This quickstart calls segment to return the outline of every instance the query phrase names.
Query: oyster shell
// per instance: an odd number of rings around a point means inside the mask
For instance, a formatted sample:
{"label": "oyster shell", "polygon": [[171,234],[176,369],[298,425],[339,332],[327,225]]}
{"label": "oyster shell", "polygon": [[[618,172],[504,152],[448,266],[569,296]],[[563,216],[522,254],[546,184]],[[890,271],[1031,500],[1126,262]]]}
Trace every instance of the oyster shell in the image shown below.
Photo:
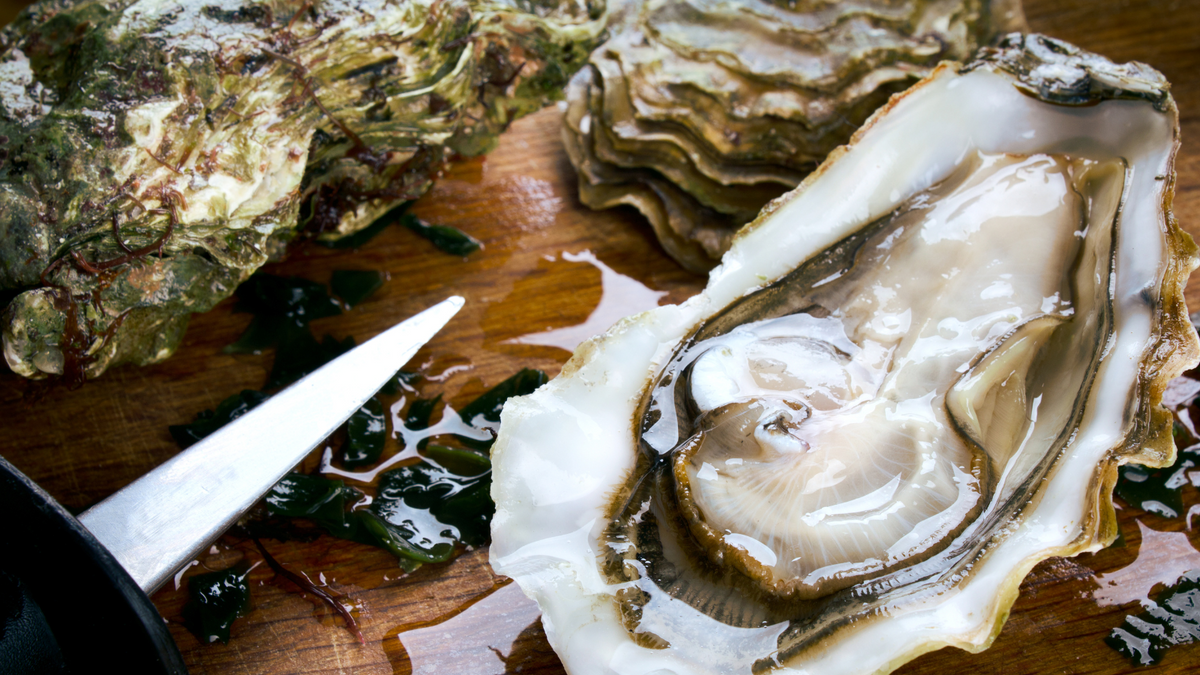
{"label": "oyster shell", "polygon": [[633,317],[581,346],[559,376],[531,396],[507,404],[495,449],[492,564],[540,603],[549,639],[571,673],[886,673],[922,653],[950,645],[979,652],[995,639],[1026,573],[1042,559],[1100,549],[1116,536],[1111,490],[1121,463],[1164,465],[1174,459],[1170,415],[1160,404],[1166,382],[1200,359],[1200,348],[1183,302],[1183,284],[1197,261],[1195,246],[1170,215],[1179,118],[1162,75],[1140,64],[1119,65],[1050,38],[1013,34],[966,66],[948,63],[882,109],[795,190],[773,203],[737,236],[702,295]]}
{"label": "oyster shell", "polygon": [[795,186],[890,96],[924,77],[942,60],[963,60],[1004,33],[1026,29],[1019,0],[955,0],[939,3],[868,0],[839,3],[784,3],[767,0],[650,0],[631,14],[612,38],[594,52],[570,85],[563,137],[570,157],[578,171],[581,200],[593,209],[632,204],[646,215],[667,252],[689,270],[707,271],[727,248],[736,229],[754,218],[767,202]]}
{"label": "oyster shell", "polygon": [[604,30],[603,5],[586,0],[516,3],[481,0],[367,0],[285,3],[227,0],[172,2],[161,0],[44,0],[0,32],[0,294],[7,305],[1,324],[6,362],[26,378],[65,373],[71,381],[99,375],[111,364],[160,362],[179,345],[190,314],[209,310],[266,261],[281,258],[290,242],[302,234],[333,239],[360,230],[396,204],[423,194],[451,155],[482,155],[510,123],[558,97],[572,70],[584,60]]}

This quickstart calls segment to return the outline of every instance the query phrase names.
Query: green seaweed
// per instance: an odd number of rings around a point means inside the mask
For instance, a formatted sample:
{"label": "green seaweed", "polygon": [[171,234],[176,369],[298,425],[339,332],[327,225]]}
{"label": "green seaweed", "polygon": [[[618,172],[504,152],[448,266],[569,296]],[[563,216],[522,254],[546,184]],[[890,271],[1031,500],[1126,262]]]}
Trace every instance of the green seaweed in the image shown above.
{"label": "green seaweed", "polygon": [[[406,413],[404,425],[407,430],[417,431],[427,429],[430,425],[432,414],[441,401],[441,394],[431,399],[419,398],[413,401]],[[423,438],[418,443],[418,449],[422,449],[427,445],[429,438]]]}
{"label": "green seaweed", "polygon": [[490,498],[490,465],[482,471],[473,475],[460,475],[434,463],[424,461],[384,473],[381,477],[376,497],[369,508],[378,516],[403,532],[410,543],[424,550],[431,550],[441,544],[456,544],[479,545],[487,541],[489,523],[495,507]]}
{"label": "green seaweed", "polygon": [[211,434],[223,426],[251,410],[270,397],[263,392],[247,389],[225,399],[218,404],[216,410],[205,410],[197,414],[193,422],[189,424],[168,426],[169,433],[182,450],[187,448]]}
{"label": "green seaweed", "polygon": [[[460,546],[479,546],[488,542],[490,521],[496,507],[490,497],[491,460],[479,451],[425,442],[422,438],[422,460],[380,474],[375,497],[366,508],[353,509],[362,494],[338,480],[292,473],[274,487],[265,499],[271,515],[310,520],[330,535],[383,548],[397,556],[405,570],[411,570],[420,564],[448,561]],[[484,424],[497,419],[506,399],[530,391],[546,381],[544,372],[526,369],[496,385],[464,407]],[[442,397],[413,400],[405,414],[405,427],[414,431],[426,429]],[[386,421],[381,403],[377,411],[381,421]]]}
{"label": "green seaweed", "polygon": [[339,298],[349,307],[354,307],[360,304],[370,297],[384,285],[384,275],[378,271],[360,270],[335,270],[331,276],[330,287],[334,294]]}
{"label": "green seaweed", "polygon": [[250,590],[246,580],[247,572],[235,568],[226,570],[195,575],[188,579],[188,600],[183,610],[185,625],[202,643],[220,642],[228,644],[232,624],[236,618],[244,615],[250,604]]}
{"label": "green seaweed", "polygon": [[405,213],[400,222],[408,229],[431,242],[438,249],[448,254],[465,257],[481,249],[482,245],[479,241],[458,229],[442,225],[431,225],[409,213]]}
{"label": "green seaweed", "polygon": [[289,473],[273,487],[264,499],[271,514],[292,517],[304,517],[323,522],[342,522],[347,498],[356,499],[362,495],[358,491],[346,486],[343,481],[297,473]]}
{"label": "green seaweed", "polygon": [[[1200,641],[1200,569],[1187,572],[1172,587],[1162,590],[1156,599],[1143,601],[1144,613],[1126,616],[1122,625],[1111,631],[1105,642],[1138,666],[1158,664],[1169,647]],[[1199,399],[1192,398],[1173,411],[1176,419],[1173,429],[1173,438],[1177,451],[1176,461],[1170,466],[1157,469],[1134,465],[1121,466],[1113,494],[1129,505],[1165,518],[1189,518],[1191,511],[1184,508],[1184,488],[1190,483],[1189,474],[1200,462],[1200,441],[1185,421],[1200,419]],[[1192,370],[1180,377],[1195,381],[1200,372]]]}
{"label": "green seaweed", "polygon": [[323,284],[297,277],[283,277],[261,273],[253,276],[238,289],[235,311],[252,313],[253,317],[247,328],[235,342],[224,349],[226,353],[260,353],[275,347],[275,357],[265,389],[281,388],[312,372],[355,346],[354,338],[337,339],[328,335],[318,341],[311,332],[310,323],[315,320],[338,315],[342,310]]}
{"label": "green seaweed", "polygon": [[309,330],[284,330],[277,345],[272,369],[265,387],[269,389],[284,387],[300,379],[353,348],[356,344],[353,336],[340,340],[328,335],[318,342]]}
{"label": "green seaweed", "polygon": [[449,559],[460,544],[479,545],[487,541],[489,522],[494,509],[488,493],[490,482],[490,464],[480,455],[473,461],[459,456],[457,466],[468,468],[467,475],[458,474],[442,466],[425,461],[383,473],[376,496],[366,509],[351,510],[352,502],[357,502],[362,494],[340,481],[301,474],[290,474],[273,487],[265,501],[271,515],[309,519],[331,535],[383,548],[413,563],[443,562]]}
{"label": "green seaweed", "polygon": [[[1173,439],[1177,449],[1176,459],[1172,465],[1162,468],[1152,468],[1131,464],[1120,467],[1114,495],[1130,506],[1167,518],[1178,518],[1186,511],[1183,498],[1183,488],[1189,484],[1188,473],[1200,464],[1200,442],[1181,419],[1200,420],[1200,407],[1196,406],[1198,400],[1194,399],[1183,404],[1174,412],[1176,419],[1173,428]],[[1181,375],[1183,379],[1196,380],[1199,373],[1194,370]]]}
{"label": "green seaweed", "polygon": [[270,315],[281,315],[298,327],[306,327],[315,319],[335,316],[341,313],[341,309],[329,294],[324,285],[317,282],[299,277],[284,277],[263,273],[252,275],[238,290],[234,311],[252,313],[257,316]]}
{"label": "green seaweed", "polygon": [[[525,368],[503,381],[464,407],[458,414],[467,423],[478,428],[494,427],[499,424],[501,412],[506,401],[513,396],[528,395],[547,382],[548,378],[545,373],[539,370]],[[488,450],[495,440],[482,441],[463,437],[458,437],[463,444],[478,450]]]}
{"label": "green seaweed", "polygon": [[277,314],[255,316],[235,342],[225,347],[223,351],[229,354],[260,354],[267,350],[272,348],[279,342],[280,336],[285,329],[287,319]]}
{"label": "green seaweed", "polygon": [[462,476],[475,476],[483,473],[490,469],[491,462],[488,456],[476,451],[456,448],[435,444],[429,444],[422,453],[425,457],[455,474]]}
{"label": "green seaweed", "polygon": [[278,343],[284,333],[290,329],[307,329],[312,320],[339,315],[342,310],[323,285],[316,282],[298,277],[283,277],[262,273],[254,275],[239,287],[234,311],[254,314],[253,318],[248,328],[236,342],[225,349],[226,353],[258,353]]}
{"label": "green seaweed", "polygon": [[411,527],[406,523],[394,524],[372,511],[363,511],[360,516],[365,528],[377,538],[377,545],[387,550],[400,559],[409,563],[405,567],[409,572],[421,564],[447,562],[453,555],[455,548],[453,539],[446,537],[439,537],[436,541],[425,538],[421,532]]}
{"label": "green seaweed", "polygon": [[382,403],[378,399],[373,397],[364,406],[354,413],[346,423],[347,433],[347,441],[342,450],[342,464],[348,468],[356,468],[377,462],[383,450],[387,436],[386,419]]}
{"label": "green seaweed", "polygon": [[264,500],[271,515],[308,519],[332,536],[370,545],[378,545],[377,540],[363,528],[360,520],[350,508],[362,498],[362,493],[341,481],[291,472],[270,490]]}
{"label": "green seaweed", "polygon": [[1129,505],[1168,518],[1178,518],[1184,511],[1182,489],[1188,482],[1186,473],[1200,462],[1200,454],[1193,450],[1177,450],[1177,461],[1169,467],[1158,469],[1152,469],[1138,465],[1125,465],[1119,469],[1119,479],[1114,489],[1114,494]]}
{"label": "green seaweed", "polygon": [[1130,660],[1136,666],[1146,666],[1157,664],[1164,656],[1168,647],[1200,641],[1200,569],[1186,572],[1175,585],[1162,591],[1155,600],[1149,601],[1144,612],[1136,615],[1128,615],[1121,626],[1113,629],[1105,642]]}
{"label": "green seaweed", "polygon": [[390,226],[399,223],[401,218],[413,203],[412,201],[405,201],[380,215],[367,227],[352,234],[333,240],[317,240],[324,246],[336,249],[359,249]]}

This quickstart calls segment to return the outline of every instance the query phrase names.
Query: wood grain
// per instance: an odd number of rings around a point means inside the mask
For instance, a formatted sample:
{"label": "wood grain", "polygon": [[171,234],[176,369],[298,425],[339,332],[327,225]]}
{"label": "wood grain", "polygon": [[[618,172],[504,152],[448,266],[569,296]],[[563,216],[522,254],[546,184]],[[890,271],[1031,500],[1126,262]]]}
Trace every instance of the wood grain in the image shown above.
{"label": "wood grain", "polygon": [[[344,315],[315,322],[315,332],[363,339],[453,292],[469,300],[464,312],[414,360],[428,379],[420,385],[423,395],[442,394],[455,408],[523,366],[557,372],[569,354],[558,348],[512,343],[525,334],[583,324],[601,300],[601,268],[563,257],[588,251],[610,270],[663,293],[662,303],[680,302],[703,287],[703,279],[682,271],[661,252],[641,217],[627,209],[591,213],[575,197],[574,174],[558,142],[559,116],[553,108],[517,123],[491,156],[454,165],[415,210],[424,219],[460,228],[484,242],[484,250],[464,260],[445,256],[405,229],[391,228],[358,252],[309,247],[268,271],[326,281],[333,269],[381,269],[390,279],[375,297]],[[368,643],[360,646],[332,613],[258,565],[251,573],[254,609],[235,624],[230,644],[201,644],[179,624],[184,593],[169,587],[154,596],[193,673],[523,673],[562,675],[561,666],[546,642],[535,607],[511,583],[490,573],[483,549],[405,576],[388,553],[326,537],[309,543],[266,541],[280,562],[352,597]],[[227,302],[194,319],[181,351],[166,363],[146,368],[119,368],[76,392],[35,387],[8,373],[0,374],[0,412],[6,428],[0,446],[4,455],[71,509],[85,509],[178,451],[166,430],[241,389],[263,385],[271,357],[221,354],[249,321]],[[969,673],[1123,673],[1135,670],[1101,641],[1156,581],[1200,564],[1200,533],[1183,523],[1128,509],[1120,513],[1126,546],[1072,559],[1054,559],[1039,565],[1027,579],[1007,625],[992,649],[976,656],[951,648],[925,655],[900,670],[907,675]],[[1043,0],[1026,2],[1032,28],[1122,60],[1141,60],[1163,71],[1171,79],[1183,126],[1174,211],[1186,231],[1200,232],[1200,1]],[[260,561],[249,543],[227,536],[190,571]],[[1200,669],[1200,647],[1172,650],[1161,665],[1138,673],[1185,673]],[[1193,307],[1200,307],[1200,285],[1187,289]],[[1188,504],[1200,503],[1196,488],[1187,487]],[[606,303],[631,303],[630,298],[609,297]]]}

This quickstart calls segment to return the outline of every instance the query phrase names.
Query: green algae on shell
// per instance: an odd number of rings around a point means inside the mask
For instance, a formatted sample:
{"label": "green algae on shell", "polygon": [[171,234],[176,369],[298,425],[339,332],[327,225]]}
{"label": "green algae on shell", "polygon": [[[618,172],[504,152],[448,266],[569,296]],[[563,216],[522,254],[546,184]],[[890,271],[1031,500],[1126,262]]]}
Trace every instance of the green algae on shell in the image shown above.
{"label": "green algae on shell", "polygon": [[0,284],[8,303],[3,315],[4,354],[11,369],[27,377],[64,374],[75,384],[121,362],[144,364],[165,359],[178,346],[190,313],[207,311],[266,261],[279,258],[298,235],[333,239],[354,233],[400,202],[422,195],[447,158],[488,152],[509,123],[557,98],[571,72],[583,62],[603,29],[603,5],[584,0],[528,4],[473,0],[333,0],[322,2],[219,0],[200,2],[47,0],[29,8],[0,33]]}

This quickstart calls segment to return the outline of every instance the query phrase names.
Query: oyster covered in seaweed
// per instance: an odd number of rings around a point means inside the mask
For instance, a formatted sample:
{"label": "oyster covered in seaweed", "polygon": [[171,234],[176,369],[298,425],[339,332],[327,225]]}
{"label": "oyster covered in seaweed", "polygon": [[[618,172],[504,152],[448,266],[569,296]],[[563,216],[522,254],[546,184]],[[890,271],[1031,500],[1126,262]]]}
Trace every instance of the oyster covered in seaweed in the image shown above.
{"label": "oyster covered in seaweed", "polygon": [[557,98],[576,64],[582,64],[603,29],[603,5],[588,0],[534,3],[475,0],[359,0],[323,2],[48,0],[30,8],[0,34],[0,289],[7,291],[3,325],[4,356],[12,370],[29,377],[64,373],[73,381],[95,376],[116,362],[150,363],[167,357],[179,344],[190,313],[206,311],[299,235],[336,238],[362,228],[393,205],[421,195],[448,157],[485,153],[511,121]]}
{"label": "oyster covered in seaweed", "polygon": [[1019,0],[956,0],[951,2],[879,1],[828,3],[786,3],[767,0],[653,0],[633,11],[616,34],[592,54],[588,65],[571,80],[563,136],[571,160],[578,170],[581,201],[595,209],[629,203],[649,219],[665,250],[688,270],[707,271],[727,248],[736,229],[753,219],[767,202],[795,186],[890,96],[926,76],[941,60],[964,60],[1003,33],[1026,29]]}
{"label": "oyster covered in seaweed", "polygon": [[1184,305],[1183,285],[1197,261],[1195,246],[1170,215],[1179,118],[1163,76],[1139,63],[1119,65],[1050,38],[1013,34],[966,66],[948,62],[882,109],[795,190],[772,204],[737,236],[702,295],[634,317],[581,346],[560,376],[532,395],[506,405],[494,454],[492,566],[515,579],[542,606],[547,635],[572,675],[596,673],[886,673],[922,653],[950,645],[979,652],[995,639],[1026,573],[1044,558],[1098,550],[1117,536],[1111,493],[1121,463],[1163,466],[1174,459],[1170,414],[1160,405],[1166,382],[1200,360],[1200,346]]}

